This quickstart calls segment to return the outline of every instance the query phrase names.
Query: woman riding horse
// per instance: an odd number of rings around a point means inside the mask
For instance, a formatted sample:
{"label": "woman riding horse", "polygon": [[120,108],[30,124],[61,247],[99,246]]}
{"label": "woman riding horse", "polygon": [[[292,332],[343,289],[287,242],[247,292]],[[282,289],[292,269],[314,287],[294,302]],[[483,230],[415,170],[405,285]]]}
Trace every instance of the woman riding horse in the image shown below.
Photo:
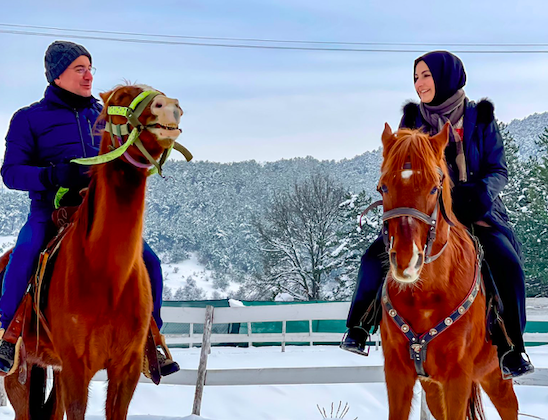
{"label": "woman riding horse", "polygon": [[[506,211],[499,195],[508,181],[503,142],[493,113],[494,107],[487,99],[476,103],[469,100],[462,89],[466,82],[466,75],[461,59],[446,51],[434,51],[417,58],[414,64],[415,89],[421,102],[405,104],[400,127],[420,129],[431,135],[436,135],[447,121],[451,123],[450,140],[445,152],[452,183],[453,210],[458,219],[479,239],[504,307],[503,318],[506,328],[506,334],[497,328],[493,333],[493,342],[496,346],[504,377],[517,377],[533,371],[533,366],[524,355],[523,333],[525,328],[525,287],[520,245],[510,225]],[[369,248],[362,258],[357,283],[347,321],[348,332],[341,345],[343,349],[363,354],[369,332],[376,322],[378,304],[375,299],[387,273],[385,246],[380,236]],[[514,346],[508,345],[507,334]]]}

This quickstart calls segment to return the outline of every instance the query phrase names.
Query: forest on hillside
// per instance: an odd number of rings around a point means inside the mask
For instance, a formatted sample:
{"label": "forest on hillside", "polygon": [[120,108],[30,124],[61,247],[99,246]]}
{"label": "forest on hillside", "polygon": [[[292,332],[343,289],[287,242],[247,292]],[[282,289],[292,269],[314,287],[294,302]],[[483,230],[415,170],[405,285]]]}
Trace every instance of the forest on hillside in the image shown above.
{"label": "forest on hillside", "polygon": [[[200,161],[188,163],[175,160],[167,163],[163,178],[156,176],[149,180],[148,188],[145,237],[165,263],[186,260],[191,253],[196,254],[200,262],[213,272],[213,283],[222,292],[230,282],[240,284],[239,290],[231,293],[232,298],[272,300],[282,292],[297,300],[332,299],[347,299],[351,296],[361,255],[380,230],[378,212],[369,216],[361,228],[358,223],[359,214],[373,201],[379,198],[376,187],[382,154],[380,149],[350,159],[339,161],[319,161],[310,157],[263,163],[252,161],[224,164]],[[548,296],[548,130],[532,137],[530,126],[520,124],[510,131],[511,125],[500,124],[504,140],[510,180],[502,196],[523,248],[529,296]],[[27,216],[28,200],[25,194],[0,187],[0,235],[16,235]],[[191,281],[185,291],[178,294],[179,299],[198,295]],[[534,114],[535,131],[543,122],[544,114]]]}

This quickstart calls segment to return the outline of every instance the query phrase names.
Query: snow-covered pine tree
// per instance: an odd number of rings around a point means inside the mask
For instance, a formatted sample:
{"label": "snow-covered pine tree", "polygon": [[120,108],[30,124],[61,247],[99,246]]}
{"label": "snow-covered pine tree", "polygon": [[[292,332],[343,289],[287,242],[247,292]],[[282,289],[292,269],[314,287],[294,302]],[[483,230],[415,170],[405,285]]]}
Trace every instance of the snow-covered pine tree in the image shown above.
{"label": "snow-covered pine tree", "polygon": [[353,293],[362,256],[370,245],[377,237],[380,231],[382,222],[380,217],[381,213],[378,208],[361,217],[362,212],[372,203],[372,199],[367,191],[363,191],[359,194],[349,194],[339,207],[339,228],[337,234],[337,247],[333,254],[335,261],[335,267],[339,270],[330,298],[338,300],[349,300]]}
{"label": "snow-covered pine tree", "polygon": [[502,194],[502,198],[507,209],[510,220],[522,245],[522,250],[526,279],[527,292],[528,296],[547,295],[548,277],[546,262],[548,257],[546,247],[548,224],[546,218],[546,188],[541,176],[542,168],[540,155],[530,157],[526,160],[520,158],[519,147],[509,132],[506,125],[499,123],[504,143],[508,170],[508,183]]}
{"label": "snow-covered pine tree", "polygon": [[533,290],[536,295],[548,296],[548,182],[548,127],[539,137],[536,143],[538,147],[538,153],[530,159],[529,164],[531,168],[530,182],[530,186],[529,190],[531,202],[531,213],[535,223],[528,232],[527,239],[528,253],[531,257],[528,262],[527,273],[532,279],[536,279],[538,283],[538,289]]}

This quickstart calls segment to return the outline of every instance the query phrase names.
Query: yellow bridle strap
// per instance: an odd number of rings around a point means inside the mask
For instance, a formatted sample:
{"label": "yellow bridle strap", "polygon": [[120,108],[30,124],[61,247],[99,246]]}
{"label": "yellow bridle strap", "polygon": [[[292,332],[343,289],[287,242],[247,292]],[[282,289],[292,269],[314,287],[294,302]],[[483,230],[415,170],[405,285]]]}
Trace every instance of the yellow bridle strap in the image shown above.
{"label": "yellow bridle strap", "polygon": [[155,90],[146,90],[148,91],[144,91],[137,96],[131,103],[129,106],[130,109],[135,110],[139,103],[140,103],[147,97],[152,93],[159,94],[159,92]]}
{"label": "yellow bridle strap", "polygon": [[123,155],[123,154],[137,139],[139,135],[139,130],[134,128],[131,133],[126,142],[121,146],[108,153],[96,156],[97,157],[71,159],[71,162],[83,165],[93,165],[106,163],[114,160]]}
{"label": "yellow bridle strap", "polygon": [[129,107],[117,106],[108,106],[107,111],[107,115],[114,115],[123,116],[127,118],[129,114],[133,113],[138,105],[146,98],[150,95],[154,93],[154,97],[160,92],[153,90],[148,90],[140,93],[131,103]]}

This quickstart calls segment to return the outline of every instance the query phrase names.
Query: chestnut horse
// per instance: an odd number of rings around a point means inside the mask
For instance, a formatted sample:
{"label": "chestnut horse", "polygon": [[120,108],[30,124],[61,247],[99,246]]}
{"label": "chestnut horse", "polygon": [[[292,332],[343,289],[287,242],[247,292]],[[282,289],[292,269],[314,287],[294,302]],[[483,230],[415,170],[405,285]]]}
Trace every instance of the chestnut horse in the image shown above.
{"label": "chestnut horse", "polygon": [[451,210],[450,184],[444,154],[448,139],[448,125],[436,136],[430,137],[421,131],[402,129],[394,134],[386,123],[382,138],[384,151],[379,188],[384,208],[383,229],[390,267],[384,286],[382,299],[383,309],[381,328],[389,406],[389,419],[396,420],[407,419],[411,408],[414,384],[418,378],[426,394],[426,399],[432,415],[439,420],[458,420],[484,418],[480,390],[480,385],[489,396],[503,420],[517,419],[518,403],[511,380],[503,380],[495,348],[487,336],[486,325],[486,300],[481,285],[480,260],[473,241],[463,226],[457,222]]}
{"label": "chestnut horse", "polygon": [[[54,354],[36,354],[34,345],[27,343],[28,361],[32,364],[46,366],[57,357],[61,365],[56,370],[51,418],[62,419],[65,412],[69,420],[84,420],[88,397],[89,382],[99,370],[106,369],[108,376],[106,419],[120,420],[125,418],[141,372],[146,339],[151,321],[152,305],[151,285],[142,257],[146,182],[150,169],[149,160],[158,158],[172,147],[180,132],[178,125],[183,112],[177,101],[147,87],[138,85],[117,87],[113,91],[101,94],[105,106],[101,117],[118,126],[127,126],[127,130],[118,131],[119,136],[111,136],[107,131],[103,132],[99,159],[111,155],[107,162],[92,167],[90,187],[61,245],[53,271],[48,294],[48,304],[44,312],[48,325]],[[32,379],[24,385],[19,384],[17,373],[5,378],[7,392],[16,412],[16,419],[27,419],[37,403],[29,400]],[[121,157],[115,152],[124,150],[119,140],[125,140],[124,146],[135,141],[142,144],[129,146]],[[134,138],[127,135],[132,129],[136,130]],[[42,328],[39,337],[46,337],[46,331]]]}

